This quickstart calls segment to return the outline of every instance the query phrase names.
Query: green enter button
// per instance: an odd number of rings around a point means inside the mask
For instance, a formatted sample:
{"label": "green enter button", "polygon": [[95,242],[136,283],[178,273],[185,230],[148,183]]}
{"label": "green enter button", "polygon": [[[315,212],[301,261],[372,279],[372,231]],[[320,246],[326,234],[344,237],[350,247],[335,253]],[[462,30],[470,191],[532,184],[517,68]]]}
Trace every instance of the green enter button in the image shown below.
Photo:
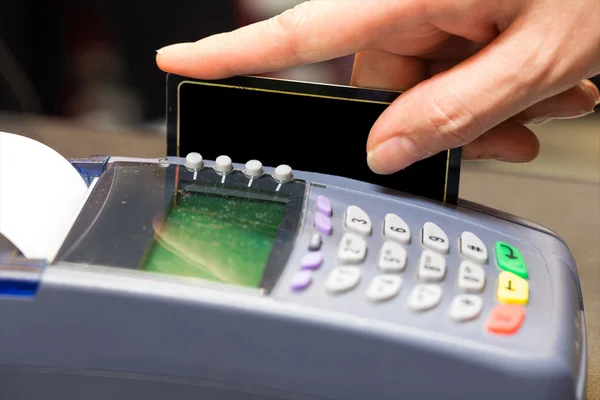
{"label": "green enter button", "polygon": [[528,279],[528,270],[524,258],[519,250],[509,244],[502,242],[497,242],[495,245],[495,251],[497,263],[501,269],[512,273],[524,279]]}

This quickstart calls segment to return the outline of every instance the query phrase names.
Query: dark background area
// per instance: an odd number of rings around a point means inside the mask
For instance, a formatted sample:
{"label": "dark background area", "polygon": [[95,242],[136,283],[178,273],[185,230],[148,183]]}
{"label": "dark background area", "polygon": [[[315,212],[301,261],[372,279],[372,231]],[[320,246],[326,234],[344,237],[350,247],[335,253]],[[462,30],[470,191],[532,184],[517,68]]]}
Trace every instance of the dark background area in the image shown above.
{"label": "dark background area", "polygon": [[[263,19],[282,8],[293,7],[294,0],[265,1],[261,0],[214,0],[134,1],[100,0],[81,1],[69,0],[1,0],[0,5],[0,111],[33,113],[57,117],[84,119],[96,126],[110,119],[113,126],[151,121],[165,121],[165,75],[155,64],[156,50],[172,43],[193,41]],[[338,84],[348,82],[350,62],[346,61],[329,63],[327,73],[311,73],[315,80]],[[296,75],[289,78],[300,78]]]}
{"label": "dark background area", "polygon": [[[67,116],[74,113],[74,104],[82,81],[109,79],[101,73],[115,69],[115,62],[124,65],[117,75],[113,72],[113,83],[117,82],[135,94],[141,101],[144,119],[163,118],[165,110],[165,75],[157,68],[155,62],[155,51],[164,46],[176,42],[193,40],[236,27],[234,0],[205,1],[193,0],[159,1],[138,1],[96,0],[86,1],[60,0],[56,1],[40,0],[1,0],[0,5],[0,40],[4,40],[4,50],[11,53],[13,57],[6,57],[5,53],[0,53],[0,63],[10,74],[2,74],[0,86],[0,109],[21,111],[25,104],[29,111],[58,116]],[[15,69],[20,69],[19,75],[25,74],[33,87],[29,94],[38,98],[19,102],[12,86],[24,86],[19,82],[6,82],[15,79]]]}

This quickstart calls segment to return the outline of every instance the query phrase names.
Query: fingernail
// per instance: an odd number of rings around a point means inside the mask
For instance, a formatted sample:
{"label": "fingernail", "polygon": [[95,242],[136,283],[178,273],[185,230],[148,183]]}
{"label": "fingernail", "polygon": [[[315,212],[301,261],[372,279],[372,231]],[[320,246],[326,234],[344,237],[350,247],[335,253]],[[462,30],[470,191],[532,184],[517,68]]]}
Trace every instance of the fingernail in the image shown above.
{"label": "fingernail", "polygon": [[161,55],[170,52],[178,50],[188,46],[191,43],[179,43],[167,46],[166,46],[160,49],[156,50],[157,53]]}
{"label": "fingernail", "polygon": [[591,114],[595,112],[596,111],[592,108],[591,110],[587,110],[581,109],[573,112],[559,112],[550,114],[545,118],[549,120],[556,119],[571,119],[578,118]]}
{"label": "fingernail", "polygon": [[370,169],[374,172],[378,174],[384,175],[393,173],[403,169],[414,163],[430,156],[430,154],[427,150],[410,138],[403,136],[394,136],[378,145],[367,154],[367,162]]}
{"label": "fingernail", "polygon": [[581,82],[585,90],[589,92],[593,97],[595,101],[595,105],[596,105],[600,104],[600,91],[592,81],[586,79]]}

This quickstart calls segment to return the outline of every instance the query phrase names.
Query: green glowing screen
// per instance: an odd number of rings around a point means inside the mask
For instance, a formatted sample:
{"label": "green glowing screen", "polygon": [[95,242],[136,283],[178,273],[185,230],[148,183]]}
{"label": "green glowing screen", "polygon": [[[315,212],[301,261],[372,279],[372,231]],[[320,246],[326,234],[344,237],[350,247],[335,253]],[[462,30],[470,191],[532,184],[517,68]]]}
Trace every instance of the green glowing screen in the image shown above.
{"label": "green glowing screen", "polygon": [[165,219],[155,227],[155,243],[150,252],[144,266],[146,271],[204,279],[230,284],[252,287],[259,286],[280,225],[282,221],[286,207],[285,201],[265,198],[251,193],[232,192],[227,194],[213,194],[209,189],[203,192],[185,191],[179,193]]}

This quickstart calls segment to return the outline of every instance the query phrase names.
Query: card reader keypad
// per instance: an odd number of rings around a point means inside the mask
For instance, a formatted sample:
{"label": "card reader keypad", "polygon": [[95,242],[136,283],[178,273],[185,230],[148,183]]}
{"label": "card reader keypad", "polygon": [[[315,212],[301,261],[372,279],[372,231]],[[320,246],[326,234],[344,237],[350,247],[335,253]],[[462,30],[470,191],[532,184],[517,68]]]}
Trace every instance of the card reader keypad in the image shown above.
{"label": "card reader keypad", "polygon": [[[529,296],[528,268],[522,253],[512,244],[499,240],[493,243],[485,243],[477,234],[476,229],[466,229],[457,237],[449,236],[442,224],[426,220],[419,226],[410,225],[400,212],[387,212],[382,220],[373,219],[364,206],[347,205],[338,210],[329,198],[319,194],[315,207],[312,233],[297,275],[291,280],[292,290],[301,292],[310,286],[310,281],[315,274],[323,274],[318,290],[324,290],[330,297],[343,296],[360,291],[365,300],[375,305],[394,304],[417,315],[424,315],[443,306],[446,318],[459,326],[480,321],[488,333],[504,335],[517,333],[525,319]],[[325,259],[320,249],[327,240],[335,240],[335,259]],[[494,291],[494,303],[490,305],[483,295],[486,289]],[[459,254],[461,260],[449,262],[451,248],[454,254]],[[375,262],[367,256],[372,252],[376,254]],[[320,270],[323,263],[331,266],[324,271]],[[452,300],[443,303],[445,296]],[[412,257],[417,251],[420,256]]]}
{"label": "card reader keypad", "polygon": [[407,260],[407,253],[405,248],[401,244],[391,241],[385,241],[382,246],[380,252],[378,264],[379,270],[383,272],[402,272],[406,268]]}

